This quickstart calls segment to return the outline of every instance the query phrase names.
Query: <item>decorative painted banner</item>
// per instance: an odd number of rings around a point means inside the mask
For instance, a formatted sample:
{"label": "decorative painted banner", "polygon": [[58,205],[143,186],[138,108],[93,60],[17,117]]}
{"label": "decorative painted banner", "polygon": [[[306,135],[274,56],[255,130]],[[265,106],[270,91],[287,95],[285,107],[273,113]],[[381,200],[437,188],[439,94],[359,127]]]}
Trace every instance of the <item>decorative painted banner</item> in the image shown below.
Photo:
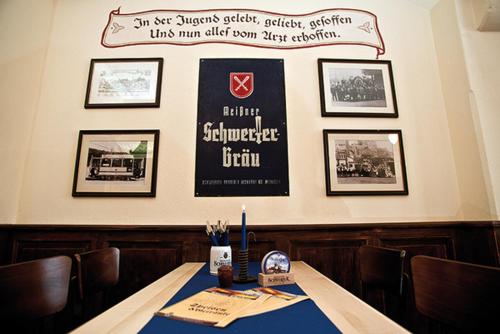
{"label": "decorative painted banner", "polygon": [[379,30],[376,15],[367,11],[355,9],[341,8],[337,9],[326,9],[307,14],[295,15],[277,13],[248,9],[179,10],[155,10],[124,14],[118,9],[110,12],[108,22],[103,32],[101,43],[104,47],[113,48],[134,45],[154,44],[193,45],[208,43],[223,43],[266,48],[285,49],[292,49],[334,45],[361,45],[376,48],[378,56],[385,53],[384,43]]}
{"label": "decorative painted banner", "polygon": [[195,196],[289,196],[286,114],[283,59],[201,59],[199,75],[195,185]]}

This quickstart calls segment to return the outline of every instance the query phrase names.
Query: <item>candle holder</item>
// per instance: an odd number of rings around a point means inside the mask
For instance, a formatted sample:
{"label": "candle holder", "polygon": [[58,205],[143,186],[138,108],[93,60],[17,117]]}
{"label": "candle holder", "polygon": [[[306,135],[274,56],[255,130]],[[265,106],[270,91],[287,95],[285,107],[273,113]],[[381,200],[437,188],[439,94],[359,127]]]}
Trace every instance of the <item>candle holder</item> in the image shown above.
{"label": "candle holder", "polygon": [[248,275],[248,249],[246,250],[240,250],[238,256],[239,270],[239,274],[236,276],[234,276],[233,281],[236,283],[245,283],[256,282],[258,277],[254,276]]}
{"label": "candle holder", "polygon": [[[248,256],[249,252],[247,246],[247,249],[243,250],[240,249],[238,255],[239,272],[237,276],[234,276],[233,281],[233,282],[238,283],[245,283],[256,282],[258,277],[254,276],[248,275]],[[253,232],[249,232],[248,235],[253,234],[254,238],[254,242],[255,240],[255,235]]]}

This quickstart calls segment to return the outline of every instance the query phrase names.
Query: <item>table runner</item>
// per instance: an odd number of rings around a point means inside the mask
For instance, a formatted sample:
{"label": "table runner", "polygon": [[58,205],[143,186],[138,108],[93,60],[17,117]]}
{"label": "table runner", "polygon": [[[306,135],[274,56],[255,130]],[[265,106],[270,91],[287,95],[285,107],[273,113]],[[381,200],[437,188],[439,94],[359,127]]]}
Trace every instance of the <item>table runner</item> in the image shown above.
{"label": "table runner", "polygon": [[[218,333],[256,334],[268,332],[273,333],[305,333],[310,334],[341,333],[329,319],[322,312],[313,301],[309,299],[281,309],[250,317],[238,319],[225,328],[212,327],[155,316],[141,329],[140,334],[173,333],[179,334]],[[195,294],[202,290],[219,285],[217,277],[209,274],[209,264],[205,264],[179,291],[165,306],[171,305]],[[296,284],[272,287],[293,294],[305,295],[304,291]],[[247,284],[234,284],[230,289],[239,290],[245,290],[257,287],[258,283],[249,283]],[[249,273],[256,276],[260,269],[258,263],[249,263]]]}

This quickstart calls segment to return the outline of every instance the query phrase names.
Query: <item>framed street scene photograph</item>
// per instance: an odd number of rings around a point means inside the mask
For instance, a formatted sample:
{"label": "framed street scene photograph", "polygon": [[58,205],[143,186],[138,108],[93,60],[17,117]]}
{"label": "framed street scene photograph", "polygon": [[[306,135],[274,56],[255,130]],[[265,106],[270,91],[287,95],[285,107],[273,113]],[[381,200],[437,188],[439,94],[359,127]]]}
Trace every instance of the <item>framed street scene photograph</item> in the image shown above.
{"label": "framed street scene photograph", "polygon": [[162,79],[163,58],[125,58],[121,59],[91,59],[85,103],[85,108],[156,108],[160,106],[161,87]]}
{"label": "framed street scene photograph", "polygon": [[318,59],[318,63],[320,90],[321,113],[323,117],[382,117],[397,118],[398,114],[391,62],[383,60],[354,60],[332,59]]}
{"label": "framed street scene photograph", "polygon": [[121,197],[155,197],[156,187],[159,135],[159,130],[81,130],[79,134],[72,194],[74,196],[98,196]]}
{"label": "framed street scene photograph", "polygon": [[401,130],[323,130],[326,184],[326,195],[408,195],[408,190]]}

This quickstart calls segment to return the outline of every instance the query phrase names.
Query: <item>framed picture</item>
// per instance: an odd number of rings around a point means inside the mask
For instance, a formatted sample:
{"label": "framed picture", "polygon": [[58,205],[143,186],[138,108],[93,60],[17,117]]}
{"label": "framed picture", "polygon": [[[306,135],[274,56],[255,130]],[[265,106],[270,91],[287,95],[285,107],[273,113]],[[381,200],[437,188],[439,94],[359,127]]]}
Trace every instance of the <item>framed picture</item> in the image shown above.
{"label": "framed picture", "polygon": [[407,195],[408,191],[401,130],[323,130],[326,183],[326,195]]}
{"label": "framed picture", "polygon": [[121,59],[91,59],[85,103],[85,108],[133,108],[160,107],[160,101],[162,77],[163,58],[125,58]]}
{"label": "framed picture", "polygon": [[154,197],[156,193],[156,184],[159,138],[159,130],[81,130],[79,136],[75,167],[72,196],[79,196],[140,197]]}
{"label": "framed picture", "polygon": [[318,63],[320,90],[321,113],[323,117],[388,117],[397,118],[398,114],[391,62],[383,60],[354,60],[332,59],[318,59]]}

